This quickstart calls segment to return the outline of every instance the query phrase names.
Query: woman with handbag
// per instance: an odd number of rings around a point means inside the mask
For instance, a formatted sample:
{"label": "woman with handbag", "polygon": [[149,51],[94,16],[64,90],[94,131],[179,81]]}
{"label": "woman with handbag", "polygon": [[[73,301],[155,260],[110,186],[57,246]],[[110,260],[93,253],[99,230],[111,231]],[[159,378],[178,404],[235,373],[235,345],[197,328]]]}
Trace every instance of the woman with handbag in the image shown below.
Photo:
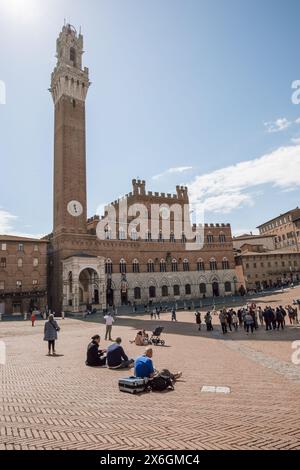
{"label": "woman with handbag", "polygon": [[60,330],[60,328],[57,323],[54,319],[54,315],[50,313],[48,320],[45,324],[44,329],[44,341],[48,341],[48,356],[52,355],[51,354],[51,348],[53,356],[57,355],[56,354],[55,349],[55,340],[56,342],[58,336],[57,334]]}

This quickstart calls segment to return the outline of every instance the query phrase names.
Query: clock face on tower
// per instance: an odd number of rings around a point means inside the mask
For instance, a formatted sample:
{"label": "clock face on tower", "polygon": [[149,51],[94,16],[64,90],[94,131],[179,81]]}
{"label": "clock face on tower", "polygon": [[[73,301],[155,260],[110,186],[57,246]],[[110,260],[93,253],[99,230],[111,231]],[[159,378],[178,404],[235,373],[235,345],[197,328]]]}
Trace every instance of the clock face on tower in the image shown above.
{"label": "clock face on tower", "polygon": [[70,215],[74,217],[78,217],[82,215],[83,213],[83,208],[81,203],[75,200],[68,203],[67,209]]}

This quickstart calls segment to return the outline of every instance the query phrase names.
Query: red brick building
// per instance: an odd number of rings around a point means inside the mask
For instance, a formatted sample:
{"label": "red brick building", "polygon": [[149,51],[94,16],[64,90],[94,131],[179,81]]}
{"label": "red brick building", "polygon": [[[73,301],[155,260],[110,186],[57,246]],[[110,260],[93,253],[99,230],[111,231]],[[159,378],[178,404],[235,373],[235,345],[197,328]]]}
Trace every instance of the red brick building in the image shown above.
{"label": "red brick building", "polygon": [[0,314],[14,314],[16,315],[28,312],[32,307],[45,308],[47,301],[47,241],[7,235],[0,235]]}

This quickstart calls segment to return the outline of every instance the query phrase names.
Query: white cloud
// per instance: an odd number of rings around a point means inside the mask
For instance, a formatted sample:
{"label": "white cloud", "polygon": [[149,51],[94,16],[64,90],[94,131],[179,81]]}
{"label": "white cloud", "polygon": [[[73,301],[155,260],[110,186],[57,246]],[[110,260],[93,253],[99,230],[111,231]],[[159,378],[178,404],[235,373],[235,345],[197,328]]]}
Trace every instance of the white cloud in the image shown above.
{"label": "white cloud", "polygon": [[43,237],[47,234],[32,234],[21,232],[19,232],[14,229],[14,223],[18,218],[18,217],[0,208],[0,234],[3,235],[9,235],[30,238],[38,238],[38,239]]}
{"label": "white cloud", "polygon": [[0,234],[5,234],[12,230],[12,222],[17,219],[17,217],[4,210],[3,211],[0,207]]}
{"label": "white cloud", "polygon": [[292,122],[291,122],[286,118],[278,118],[276,121],[266,122],[264,124],[268,133],[273,133],[282,131],[286,129],[291,126]]}
{"label": "white cloud", "polygon": [[291,139],[291,142],[294,144],[300,144],[300,137],[295,137]]}
{"label": "white cloud", "polygon": [[195,178],[190,184],[188,184],[191,202],[195,204],[203,205],[204,209],[211,212],[223,212],[227,213],[244,206],[254,205],[256,200],[261,193],[258,190],[260,186],[268,184],[281,190],[291,190],[300,187],[300,145],[294,145],[280,148],[271,153],[256,159],[238,163]]}
{"label": "white cloud", "polygon": [[160,174],[156,175],[151,178],[154,180],[158,180],[165,176],[169,175],[170,174],[180,174],[194,169],[190,166],[180,166],[182,167],[178,167],[170,168],[164,172]]}

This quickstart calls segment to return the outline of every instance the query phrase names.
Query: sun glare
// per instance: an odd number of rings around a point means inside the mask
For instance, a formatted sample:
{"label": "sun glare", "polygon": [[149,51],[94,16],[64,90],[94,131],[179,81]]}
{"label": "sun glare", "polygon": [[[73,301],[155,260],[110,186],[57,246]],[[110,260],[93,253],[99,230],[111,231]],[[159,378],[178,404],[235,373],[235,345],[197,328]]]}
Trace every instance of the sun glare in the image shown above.
{"label": "sun glare", "polygon": [[41,0],[0,0],[0,12],[4,13],[13,19],[18,20],[22,22],[34,20],[39,17]]}

